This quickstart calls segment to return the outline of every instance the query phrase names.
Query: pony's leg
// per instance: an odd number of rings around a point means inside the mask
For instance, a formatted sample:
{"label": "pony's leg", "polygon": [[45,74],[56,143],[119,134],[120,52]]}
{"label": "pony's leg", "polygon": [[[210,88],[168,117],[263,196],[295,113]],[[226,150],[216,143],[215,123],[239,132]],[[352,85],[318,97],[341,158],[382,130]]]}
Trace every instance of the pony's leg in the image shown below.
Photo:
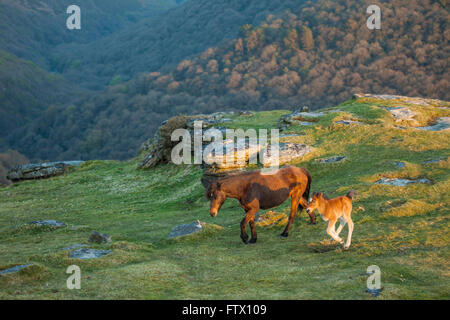
{"label": "pony's leg", "polygon": [[288,237],[289,230],[294,220],[297,209],[299,205],[300,197],[300,195],[298,191],[297,191],[292,195],[291,204],[291,209],[289,219],[287,224],[283,232],[280,236],[284,237]]}
{"label": "pony's leg", "polygon": [[340,233],[345,226],[347,222],[346,221],[343,217],[340,217],[339,220],[340,220],[340,224],[336,232],[336,233],[338,237]]}
{"label": "pony's leg", "polygon": [[336,219],[332,220],[330,218],[328,225],[327,231],[328,235],[329,235],[336,241],[340,243],[343,243],[342,237],[341,239],[336,233],[335,228]]}
{"label": "pony's leg", "polygon": [[249,222],[251,230],[251,238],[249,242],[250,243],[256,243],[257,239],[257,235],[255,227],[254,215],[253,215]]}
{"label": "pony's leg", "polygon": [[351,239],[354,226],[354,224],[352,220],[349,215],[348,219],[347,217],[348,222],[349,230],[346,243],[345,244],[344,248],[345,250],[349,249],[349,248],[351,244]]}
{"label": "pony's leg", "polygon": [[248,243],[248,236],[246,232],[246,225],[247,225],[249,221],[246,213],[246,215],[242,220],[240,224],[241,233],[240,236],[243,242],[246,244]]}
{"label": "pony's leg", "polygon": [[248,236],[246,232],[246,227],[249,222],[250,224],[251,229],[252,233],[252,243],[256,242],[256,233],[254,229],[254,218],[256,213],[259,209],[259,205],[258,207],[251,207],[246,210],[246,214],[240,224],[241,230],[241,234],[240,236],[243,242],[246,244],[248,243]]}
{"label": "pony's leg", "polygon": [[[307,200],[303,198],[303,194],[300,198],[299,203],[298,210],[300,216],[301,211],[307,207],[308,202]],[[313,211],[310,211],[308,214],[310,218],[310,220],[309,224],[312,225],[316,224],[316,219],[315,215]]]}

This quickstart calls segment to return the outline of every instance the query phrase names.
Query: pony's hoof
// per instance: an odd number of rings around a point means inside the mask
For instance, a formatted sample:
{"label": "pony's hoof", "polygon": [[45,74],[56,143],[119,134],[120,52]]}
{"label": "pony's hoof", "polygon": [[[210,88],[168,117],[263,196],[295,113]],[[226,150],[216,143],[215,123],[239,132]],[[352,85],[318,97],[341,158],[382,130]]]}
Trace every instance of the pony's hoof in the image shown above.
{"label": "pony's hoof", "polygon": [[311,221],[307,224],[310,225],[316,225],[316,224],[315,220],[314,222]]}
{"label": "pony's hoof", "polygon": [[346,252],[347,251],[349,250],[349,246],[343,246],[343,248]]}
{"label": "pony's hoof", "polygon": [[252,244],[256,243],[257,239],[258,238],[251,238],[249,242],[251,244]]}
{"label": "pony's hoof", "polygon": [[280,237],[285,238],[289,237],[288,236],[288,233],[282,232],[284,233],[280,234]]}
{"label": "pony's hoof", "polygon": [[248,235],[244,236],[241,236],[242,241],[246,244],[248,244]]}

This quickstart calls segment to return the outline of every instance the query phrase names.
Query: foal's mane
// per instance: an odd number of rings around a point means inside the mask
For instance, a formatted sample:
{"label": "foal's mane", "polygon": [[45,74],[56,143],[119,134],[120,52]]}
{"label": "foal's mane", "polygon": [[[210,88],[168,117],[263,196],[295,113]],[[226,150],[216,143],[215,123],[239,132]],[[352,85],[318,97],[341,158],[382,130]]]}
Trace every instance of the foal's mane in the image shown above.
{"label": "foal's mane", "polygon": [[322,192],[316,192],[312,195],[322,196],[322,198],[326,200],[330,200],[329,197]]}

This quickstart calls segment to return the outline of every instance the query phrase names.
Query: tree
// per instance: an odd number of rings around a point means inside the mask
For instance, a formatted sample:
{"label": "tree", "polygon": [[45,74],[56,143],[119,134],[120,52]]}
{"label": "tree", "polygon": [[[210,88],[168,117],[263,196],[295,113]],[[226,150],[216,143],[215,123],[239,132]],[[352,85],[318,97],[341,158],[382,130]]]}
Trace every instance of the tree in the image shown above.
{"label": "tree", "polygon": [[304,26],[302,27],[301,38],[301,45],[304,50],[309,51],[313,49],[314,49],[314,41],[313,34],[311,30],[311,29],[306,26]]}

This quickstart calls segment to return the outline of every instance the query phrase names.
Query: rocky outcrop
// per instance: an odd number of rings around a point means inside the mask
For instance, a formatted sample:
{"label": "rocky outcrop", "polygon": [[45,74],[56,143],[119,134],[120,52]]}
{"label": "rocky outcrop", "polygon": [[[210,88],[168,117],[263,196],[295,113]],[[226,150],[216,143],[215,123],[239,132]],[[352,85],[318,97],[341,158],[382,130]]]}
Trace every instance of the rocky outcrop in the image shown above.
{"label": "rocky outcrop", "polygon": [[29,164],[15,167],[9,170],[6,178],[14,182],[25,180],[31,180],[36,179],[47,178],[63,174],[69,167],[73,166],[77,166],[81,165],[85,161],[64,161],[60,162],[54,162],[34,164]]}
{"label": "rocky outcrop", "polygon": [[233,115],[233,112],[218,112],[208,115],[182,116],[173,117],[166,121],[164,121],[158,129],[153,138],[146,141],[141,147],[140,154],[144,154],[144,157],[139,166],[139,168],[144,169],[153,167],[159,164],[169,163],[172,149],[178,142],[171,141],[171,135],[174,130],[179,129],[188,129],[191,133],[191,137],[194,138],[194,121],[202,121],[202,129],[207,129],[213,127],[222,131],[227,129],[222,125],[233,121],[226,117]]}
{"label": "rocky outcrop", "polygon": [[[305,155],[313,150],[313,148],[304,144],[291,143],[287,142],[288,143],[279,143],[279,156],[278,165],[281,166],[286,164],[303,158]],[[264,167],[272,166],[276,164],[276,163],[271,162],[270,157],[262,163]],[[266,153],[270,156],[272,146],[270,145],[262,152]]]}
{"label": "rocky outcrop", "polygon": [[414,121],[414,117],[416,116],[416,112],[414,112],[408,108],[404,107],[393,107],[391,108],[387,108],[388,111],[393,115],[396,122],[405,121]]}

